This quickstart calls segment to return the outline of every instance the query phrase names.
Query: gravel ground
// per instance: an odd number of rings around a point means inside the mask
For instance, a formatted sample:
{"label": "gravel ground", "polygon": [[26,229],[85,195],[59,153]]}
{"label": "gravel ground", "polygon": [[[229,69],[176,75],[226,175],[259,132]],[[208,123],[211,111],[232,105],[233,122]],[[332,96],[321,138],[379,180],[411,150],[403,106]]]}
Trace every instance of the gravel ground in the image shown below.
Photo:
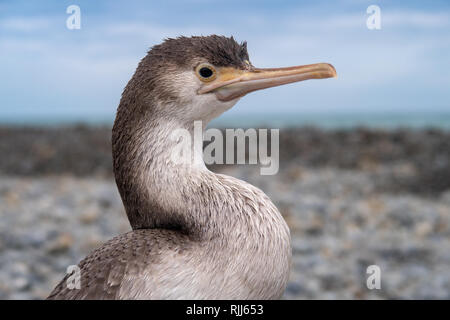
{"label": "gravel ground", "polygon": [[[432,131],[417,131],[408,136],[406,130],[392,133],[358,130],[346,132],[324,132],[314,129],[296,129],[280,136],[280,146],[293,143],[297,148],[280,150],[280,172],[274,176],[261,176],[256,166],[216,166],[214,170],[243,179],[259,187],[268,194],[283,214],[291,229],[293,249],[293,268],[284,299],[382,299],[399,298],[450,299],[450,160],[449,133]],[[66,271],[67,266],[75,264],[93,249],[117,234],[130,230],[110,169],[110,155],[107,129],[72,128],[68,129],[34,129],[18,130],[0,128],[0,244],[0,299],[44,299]],[[369,290],[366,286],[366,268],[374,263],[381,268],[381,290]],[[70,149],[65,143],[72,140]]]}

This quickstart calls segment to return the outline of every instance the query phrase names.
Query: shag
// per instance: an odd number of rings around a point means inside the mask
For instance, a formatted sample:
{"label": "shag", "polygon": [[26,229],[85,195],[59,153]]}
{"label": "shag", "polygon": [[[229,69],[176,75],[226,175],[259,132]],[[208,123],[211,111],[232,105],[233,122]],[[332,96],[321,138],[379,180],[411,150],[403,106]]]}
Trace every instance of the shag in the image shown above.
{"label": "shag", "polygon": [[193,144],[192,161],[178,162],[172,156],[186,139],[172,139],[172,133],[181,128],[193,133],[194,121],[201,121],[204,125],[235,105],[240,98],[253,91],[304,80],[336,77],[335,69],[329,64],[323,63],[283,68],[262,69],[254,67],[249,60],[246,43],[238,43],[232,38],[212,35],[173,38],[153,47],[141,61],[123,92],[112,131],[112,146],[114,175],[132,230],[114,238],[95,250],[80,262],[80,288],[69,288],[67,284],[68,274],[55,288],[47,299],[276,299],[281,297],[287,284],[291,257],[290,234],[287,224],[269,198],[259,189],[241,180],[209,171],[202,160],[202,145]]}

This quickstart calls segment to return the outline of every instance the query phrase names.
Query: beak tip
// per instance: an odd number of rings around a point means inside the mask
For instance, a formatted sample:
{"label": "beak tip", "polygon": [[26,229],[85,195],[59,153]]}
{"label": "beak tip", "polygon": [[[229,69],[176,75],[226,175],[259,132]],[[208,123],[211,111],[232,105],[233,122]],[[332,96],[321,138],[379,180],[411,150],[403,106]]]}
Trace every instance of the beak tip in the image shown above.
{"label": "beak tip", "polygon": [[338,78],[338,76],[336,70],[334,66],[330,64],[327,64],[328,66],[331,70],[332,79],[333,78]]}

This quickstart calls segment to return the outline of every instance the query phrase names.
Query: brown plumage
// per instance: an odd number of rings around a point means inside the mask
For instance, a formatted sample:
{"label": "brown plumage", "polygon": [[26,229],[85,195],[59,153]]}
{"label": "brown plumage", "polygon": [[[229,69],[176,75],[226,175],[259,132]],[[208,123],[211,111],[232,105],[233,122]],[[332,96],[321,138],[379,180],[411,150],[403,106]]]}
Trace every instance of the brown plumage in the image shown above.
{"label": "brown plumage", "polygon": [[233,37],[229,38],[222,36],[212,35],[205,37],[201,36],[170,38],[160,44],[153,46],[146,57],[147,61],[154,66],[160,64],[173,63],[181,67],[190,66],[193,60],[200,57],[205,59],[210,63],[216,66],[223,67],[232,66],[240,68],[246,68],[245,60],[249,59],[246,42],[239,44],[235,41]]}
{"label": "brown plumage", "polygon": [[[213,36],[169,39],[159,45],[154,46],[142,60],[123,92],[112,133],[112,147],[115,179],[133,231],[117,236],[93,252],[80,262],[81,276],[81,289],[68,289],[65,277],[50,294],[49,299],[267,299],[280,298],[288,281],[291,254],[289,229],[277,209],[263,192],[250,184],[231,177],[210,172],[204,165],[201,145],[172,136],[180,129],[193,135],[195,121],[202,121],[204,127],[211,120],[230,108],[246,93],[291,82],[336,76],[335,70],[331,65],[323,64],[274,69],[256,69],[249,63],[246,43],[239,44],[232,38]],[[180,146],[193,152],[181,162],[173,157]],[[205,77],[199,70],[206,68]]]}

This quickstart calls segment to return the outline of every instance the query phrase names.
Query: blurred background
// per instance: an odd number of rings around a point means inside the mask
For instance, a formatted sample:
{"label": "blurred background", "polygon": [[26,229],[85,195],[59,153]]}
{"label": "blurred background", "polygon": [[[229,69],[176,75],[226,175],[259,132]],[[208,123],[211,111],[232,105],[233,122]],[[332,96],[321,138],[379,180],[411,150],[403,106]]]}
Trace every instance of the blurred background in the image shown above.
{"label": "blurred background", "polygon": [[[293,269],[284,299],[378,299],[401,298],[450,299],[450,3],[446,1],[276,1],[217,1],[200,0],[152,2],[146,1],[12,1],[0,0],[0,299],[40,299],[45,297],[63,276],[68,265],[76,264],[93,249],[117,234],[130,230],[112,175],[111,154],[111,127],[123,88],[150,47],[168,37],[213,34],[232,35],[239,41],[247,40],[251,63],[260,68],[327,62],[336,66],[339,78],[288,85],[251,94],[209,126],[221,128],[280,128],[280,172],[274,176],[260,176],[259,166],[212,166],[212,170],[246,180],[265,191],[280,210],[291,228],[293,247]],[[366,285],[368,265],[381,267],[381,290],[369,290]],[[65,23],[72,14],[65,12],[70,5],[80,6],[80,29],[68,29]],[[366,11],[370,5],[380,6],[380,29],[369,29],[366,23],[372,14]]]}

